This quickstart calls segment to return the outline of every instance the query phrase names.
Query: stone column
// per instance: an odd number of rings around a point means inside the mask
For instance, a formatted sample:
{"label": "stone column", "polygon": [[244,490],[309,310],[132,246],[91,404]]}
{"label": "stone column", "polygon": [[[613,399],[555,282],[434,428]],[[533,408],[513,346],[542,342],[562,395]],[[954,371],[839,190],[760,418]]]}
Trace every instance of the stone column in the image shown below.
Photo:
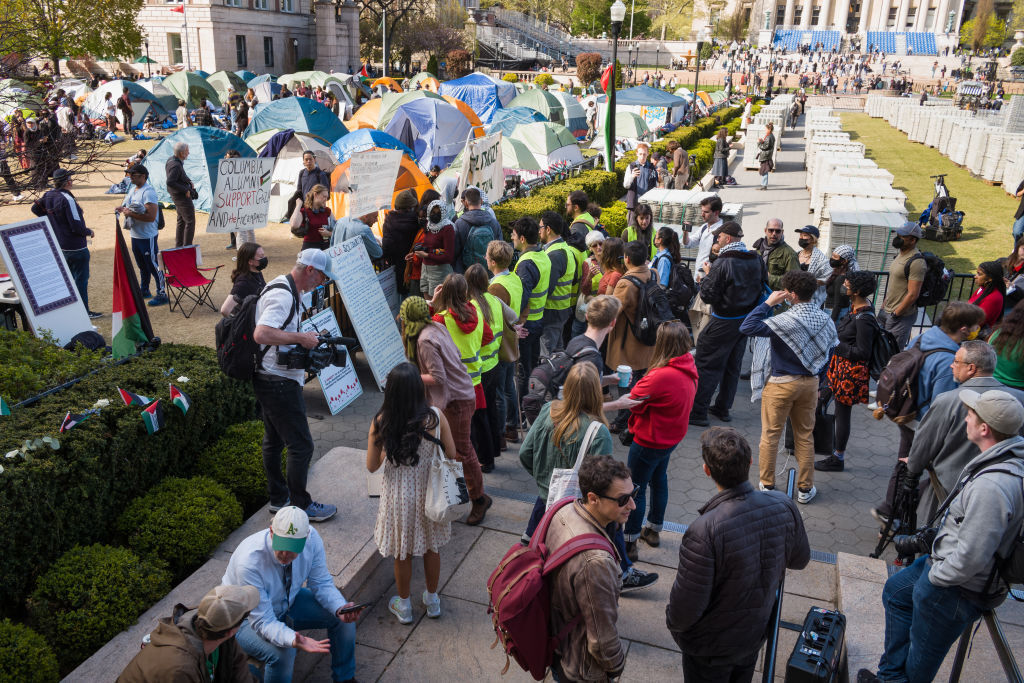
{"label": "stone column", "polygon": [[910,3],[911,0],[900,0],[899,11],[898,9],[895,30],[897,32],[902,32],[906,31],[906,21],[909,13]]}
{"label": "stone column", "polygon": [[794,18],[795,8],[795,0],[786,0],[783,24],[787,29],[792,27]]}
{"label": "stone column", "polygon": [[806,30],[810,29],[814,0],[803,0],[804,4],[801,17],[800,28],[802,30]]}
{"label": "stone column", "polygon": [[919,0],[919,3],[913,27],[913,31],[917,32],[921,32],[925,30],[925,25],[930,5],[930,0]]}
{"label": "stone column", "polygon": [[949,4],[949,0],[939,0],[937,7],[936,21],[931,31],[937,35],[945,33],[946,24],[948,20]]}
{"label": "stone column", "polygon": [[[870,16],[872,8],[872,0],[862,0],[860,11],[858,30],[859,34],[864,35],[868,29]],[[864,49],[868,49],[868,45],[864,44]]]}
{"label": "stone column", "polygon": [[874,30],[878,31],[882,31],[886,30],[887,19],[892,0],[879,0],[877,7],[877,13],[874,18]]}
{"label": "stone column", "polygon": [[314,3],[315,17],[315,54],[318,59],[320,70],[328,72],[334,71],[344,71],[347,66],[339,60],[335,14],[335,7],[332,2],[318,0]]}
{"label": "stone column", "polygon": [[831,5],[831,0],[822,0],[821,9],[819,15],[819,19],[817,23],[817,30],[826,30],[830,24],[830,17],[832,8]]}
{"label": "stone column", "polygon": [[849,15],[851,0],[840,0],[837,9],[837,15],[835,24],[840,32],[844,34],[846,33],[846,27]]}

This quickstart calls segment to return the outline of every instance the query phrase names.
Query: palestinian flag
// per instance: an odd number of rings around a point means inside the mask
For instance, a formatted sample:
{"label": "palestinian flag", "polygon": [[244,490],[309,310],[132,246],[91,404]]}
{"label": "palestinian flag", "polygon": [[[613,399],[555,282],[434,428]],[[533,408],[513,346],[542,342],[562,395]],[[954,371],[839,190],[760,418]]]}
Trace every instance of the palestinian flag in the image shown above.
{"label": "palestinian flag", "polygon": [[366,64],[364,63],[359,73],[360,81],[365,83],[369,81],[370,79],[369,73],[367,71]]}
{"label": "palestinian flag", "polygon": [[153,399],[124,390],[119,387],[118,388],[120,395],[126,406],[134,405],[145,406],[149,404]]}
{"label": "palestinian flag", "polygon": [[[613,108],[610,101],[606,105],[603,126],[606,171],[610,172],[614,172],[615,160],[615,152],[614,139],[612,135],[612,126],[611,122],[614,115]],[[610,87],[615,88],[615,83],[614,64],[609,64],[604,71],[600,80],[602,87],[607,94]]]}
{"label": "palestinian flag", "polygon": [[159,398],[141,412],[142,419],[150,436],[164,426],[165,420]]}
{"label": "palestinian flag", "polygon": [[88,413],[81,415],[77,415],[73,414],[69,411],[64,418],[58,432],[63,433],[71,429],[87,419],[92,415]]}
{"label": "palestinian flag", "polygon": [[10,416],[12,413],[9,405],[3,397],[0,397],[0,416]]}
{"label": "palestinian flag", "polygon": [[131,356],[137,352],[137,345],[147,343],[153,338],[153,331],[141,293],[126,243],[118,221],[117,226],[113,277],[112,354],[115,359]]}
{"label": "palestinian flag", "polygon": [[183,414],[187,414],[190,407],[190,398],[183,392],[174,385],[170,383],[170,395],[172,403],[182,410]]}

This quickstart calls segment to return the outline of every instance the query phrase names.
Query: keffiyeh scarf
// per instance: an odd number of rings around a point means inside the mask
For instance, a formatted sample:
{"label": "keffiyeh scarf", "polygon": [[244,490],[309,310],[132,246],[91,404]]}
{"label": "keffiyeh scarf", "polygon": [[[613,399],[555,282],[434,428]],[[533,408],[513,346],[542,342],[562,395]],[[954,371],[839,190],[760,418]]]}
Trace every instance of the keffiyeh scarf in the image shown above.
{"label": "keffiyeh scarf", "polygon": [[766,319],[765,323],[773,333],[779,337],[795,354],[805,368],[812,374],[816,375],[828,362],[831,350],[838,342],[836,330],[833,322],[829,316],[811,302],[794,304],[789,310]]}

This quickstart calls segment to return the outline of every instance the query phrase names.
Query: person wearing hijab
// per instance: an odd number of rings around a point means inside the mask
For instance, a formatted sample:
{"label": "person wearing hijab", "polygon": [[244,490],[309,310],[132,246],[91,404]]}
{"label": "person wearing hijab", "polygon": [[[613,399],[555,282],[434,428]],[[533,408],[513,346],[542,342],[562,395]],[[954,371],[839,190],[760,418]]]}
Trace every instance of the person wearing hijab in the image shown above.
{"label": "person wearing hijab", "polygon": [[837,322],[850,310],[850,302],[845,285],[845,279],[848,273],[860,270],[855,251],[852,246],[844,244],[834,248],[829,261],[832,271],[826,280],[825,288],[826,292],[825,308],[831,311],[832,322]]}
{"label": "person wearing hijab", "polygon": [[428,205],[426,213],[426,223],[422,243],[413,244],[413,253],[421,259],[422,263],[420,282],[420,289],[425,298],[432,297],[435,289],[452,272],[455,255],[455,227],[444,214],[444,203],[440,200],[434,200]]}

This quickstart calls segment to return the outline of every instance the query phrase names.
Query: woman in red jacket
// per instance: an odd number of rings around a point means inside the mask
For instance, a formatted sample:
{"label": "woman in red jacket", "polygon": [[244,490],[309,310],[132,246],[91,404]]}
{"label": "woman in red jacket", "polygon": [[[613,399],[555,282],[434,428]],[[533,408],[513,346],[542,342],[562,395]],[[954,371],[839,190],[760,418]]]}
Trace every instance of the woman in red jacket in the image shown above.
{"label": "woman in red jacket", "polygon": [[[633,562],[637,561],[636,541],[639,537],[652,547],[658,547],[668,499],[667,467],[672,452],[685,436],[697,386],[698,375],[693,357],[689,352],[692,347],[692,340],[685,326],[680,321],[665,322],[659,327],[648,371],[630,392],[631,397],[644,402],[631,409],[628,426],[633,439],[627,460],[634,484],[638,487],[636,507],[631,513],[624,529],[627,555]],[[644,524],[648,483],[651,489],[651,505]]]}
{"label": "woman in red jacket", "polygon": [[1002,318],[1006,288],[1003,278],[1003,270],[1001,264],[995,261],[981,263],[976,270],[975,281],[977,288],[968,301],[982,308],[985,313],[984,333],[990,332]]}

